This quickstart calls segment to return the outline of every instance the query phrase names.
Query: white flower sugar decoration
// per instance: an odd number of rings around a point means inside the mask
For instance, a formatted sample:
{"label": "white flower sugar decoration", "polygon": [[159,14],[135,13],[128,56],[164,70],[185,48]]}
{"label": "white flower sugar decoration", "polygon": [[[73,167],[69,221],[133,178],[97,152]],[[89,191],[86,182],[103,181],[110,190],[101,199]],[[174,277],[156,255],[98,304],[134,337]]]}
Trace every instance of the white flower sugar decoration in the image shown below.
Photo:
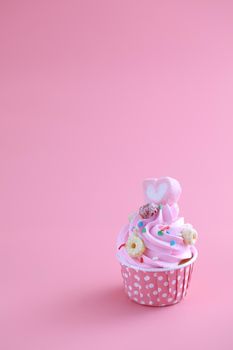
{"label": "white flower sugar decoration", "polygon": [[134,258],[139,257],[141,257],[145,250],[146,249],[143,241],[141,238],[133,234],[128,239],[125,246],[126,250],[129,255],[130,256]]}
{"label": "white flower sugar decoration", "polygon": [[191,224],[186,224],[182,226],[181,234],[184,240],[185,244],[190,245],[194,245],[196,242],[198,235],[197,231],[195,230]]}

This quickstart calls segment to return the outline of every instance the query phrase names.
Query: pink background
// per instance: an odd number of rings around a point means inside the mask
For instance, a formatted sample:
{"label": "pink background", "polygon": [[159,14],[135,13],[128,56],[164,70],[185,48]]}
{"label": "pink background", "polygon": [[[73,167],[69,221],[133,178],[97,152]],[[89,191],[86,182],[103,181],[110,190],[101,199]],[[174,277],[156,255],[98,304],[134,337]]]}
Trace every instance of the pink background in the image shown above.
{"label": "pink background", "polygon": [[[2,350],[100,349],[233,349],[232,324],[233,320],[232,225],[233,77],[233,1],[196,1],[62,0],[20,1],[2,0],[0,6],[0,291],[0,346]],[[139,306],[127,300],[123,293],[120,269],[115,258],[115,239],[120,228],[127,220],[128,213],[142,205],[142,181],[145,177],[169,175],[179,179],[184,189],[180,203],[185,220],[193,223],[199,232],[199,259],[195,267],[190,290],[184,302],[175,306],[157,309]]]}

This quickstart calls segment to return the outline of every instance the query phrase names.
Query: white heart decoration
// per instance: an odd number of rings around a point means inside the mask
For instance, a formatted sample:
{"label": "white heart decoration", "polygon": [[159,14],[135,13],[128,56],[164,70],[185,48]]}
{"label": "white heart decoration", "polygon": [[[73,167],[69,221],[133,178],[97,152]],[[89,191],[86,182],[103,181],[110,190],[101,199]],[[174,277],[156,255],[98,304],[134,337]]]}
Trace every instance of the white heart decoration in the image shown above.
{"label": "white heart decoration", "polygon": [[160,202],[166,193],[167,191],[167,187],[168,187],[166,183],[163,183],[159,185],[155,191],[155,189],[153,185],[151,184],[147,187],[146,192],[147,197],[156,202]]}
{"label": "white heart decoration", "polygon": [[144,180],[143,184],[144,192],[146,199],[147,202],[153,202],[157,204],[163,204],[163,205],[167,204],[171,205],[177,202],[180,196],[181,192],[181,187],[178,181],[177,180],[170,177],[164,177],[162,178],[156,179],[151,178]]}

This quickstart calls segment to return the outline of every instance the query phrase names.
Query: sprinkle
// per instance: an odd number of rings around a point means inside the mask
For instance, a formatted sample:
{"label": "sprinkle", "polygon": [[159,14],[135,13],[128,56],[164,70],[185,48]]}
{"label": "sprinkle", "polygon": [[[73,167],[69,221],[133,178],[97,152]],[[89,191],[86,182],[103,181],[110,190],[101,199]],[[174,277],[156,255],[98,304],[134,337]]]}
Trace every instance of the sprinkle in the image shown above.
{"label": "sprinkle", "polygon": [[142,229],[142,233],[145,233],[146,232],[146,228],[145,227]]}
{"label": "sprinkle", "polygon": [[165,232],[168,234],[170,234],[170,232],[168,231]]}
{"label": "sprinkle", "polygon": [[122,243],[118,248],[119,250],[126,245],[126,243]]}
{"label": "sprinkle", "polygon": [[155,256],[151,259],[153,260],[157,260],[160,259],[156,256]]}
{"label": "sprinkle", "polygon": [[158,235],[160,236],[164,236],[162,235],[164,234],[162,230],[160,230],[159,232],[158,230]]}
{"label": "sprinkle", "polygon": [[144,225],[142,221],[139,221],[138,223],[138,227],[143,227],[143,225]]}
{"label": "sprinkle", "polygon": [[164,226],[166,227],[161,228],[161,232],[162,231],[166,230],[170,228],[169,226]]}
{"label": "sprinkle", "polygon": [[171,246],[174,246],[176,244],[175,240],[171,240],[170,243]]}
{"label": "sprinkle", "polygon": [[140,257],[140,263],[143,263],[144,262],[143,257]]}

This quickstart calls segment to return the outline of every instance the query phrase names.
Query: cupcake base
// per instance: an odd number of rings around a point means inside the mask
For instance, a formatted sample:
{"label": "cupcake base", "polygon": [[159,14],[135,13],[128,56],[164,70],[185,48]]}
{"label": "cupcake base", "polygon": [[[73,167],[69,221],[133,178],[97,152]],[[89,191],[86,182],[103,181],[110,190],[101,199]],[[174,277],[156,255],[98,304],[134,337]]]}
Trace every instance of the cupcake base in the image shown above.
{"label": "cupcake base", "polygon": [[189,261],[177,266],[172,269],[166,269],[160,268],[152,269],[138,268],[125,264],[118,255],[118,260],[120,261],[125,293],[133,301],[142,305],[155,306],[166,306],[175,304],[181,301],[187,293],[188,288],[190,284],[194,263],[198,254],[196,248],[192,246],[193,257]]}

